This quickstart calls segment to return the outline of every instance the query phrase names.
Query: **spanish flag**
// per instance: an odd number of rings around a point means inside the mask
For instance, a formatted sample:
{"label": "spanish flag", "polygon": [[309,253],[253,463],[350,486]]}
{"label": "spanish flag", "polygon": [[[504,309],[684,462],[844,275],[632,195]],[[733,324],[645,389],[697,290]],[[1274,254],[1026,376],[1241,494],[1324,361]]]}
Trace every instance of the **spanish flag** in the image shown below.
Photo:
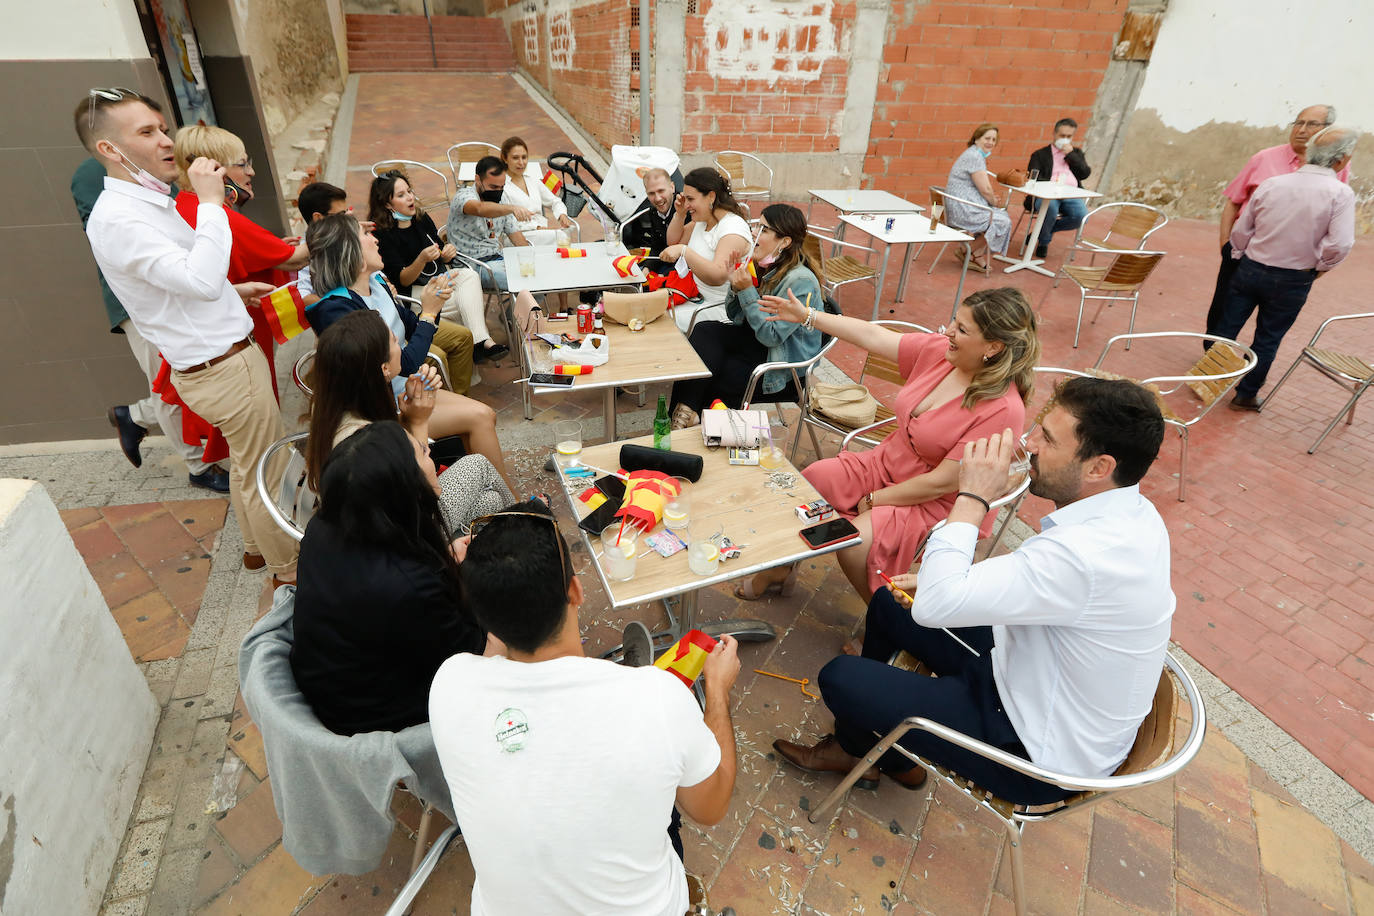
{"label": "spanish flag", "polygon": [[694,629],[689,631],[678,641],[654,661],[655,666],[670,672],[690,688],[701,673],[704,663],[717,641],[713,638],[699,630]]}
{"label": "spanish flag", "polygon": [[305,311],[302,298],[293,282],[278,288],[261,298],[262,311],[277,343],[282,344],[303,332],[309,325],[305,317]]}
{"label": "spanish flag", "polygon": [[581,258],[587,256],[587,249],[579,247],[558,247],[556,251],[560,257],[565,259],[572,258]]}
{"label": "spanish flag", "polygon": [[612,265],[620,277],[630,277],[634,272],[642,257],[634,255],[627,254],[613,258]]}
{"label": "spanish flag", "polygon": [[542,182],[547,189],[554,195],[559,195],[563,187],[563,183],[556,172],[551,169],[545,171]]}

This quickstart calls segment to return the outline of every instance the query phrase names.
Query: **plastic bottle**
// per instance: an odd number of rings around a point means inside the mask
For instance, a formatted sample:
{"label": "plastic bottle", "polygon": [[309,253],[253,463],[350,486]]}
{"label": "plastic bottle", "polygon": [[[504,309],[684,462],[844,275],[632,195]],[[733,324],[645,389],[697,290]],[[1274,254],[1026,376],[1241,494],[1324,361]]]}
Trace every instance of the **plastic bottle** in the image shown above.
{"label": "plastic bottle", "polygon": [[671,429],[667,403],[665,395],[659,394],[657,408],[654,423],[654,447],[663,450],[671,450],[671,445],[670,439]]}

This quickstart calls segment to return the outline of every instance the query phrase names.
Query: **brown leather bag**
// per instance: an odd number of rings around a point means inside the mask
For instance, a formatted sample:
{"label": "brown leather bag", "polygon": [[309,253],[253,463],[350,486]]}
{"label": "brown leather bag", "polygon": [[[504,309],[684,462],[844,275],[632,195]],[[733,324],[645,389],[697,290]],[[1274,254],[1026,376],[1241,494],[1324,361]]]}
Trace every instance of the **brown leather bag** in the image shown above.
{"label": "brown leather bag", "polygon": [[1028,179],[1028,174],[1024,169],[1018,168],[1014,168],[995,174],[996,180],[1001,184],[1006,186],[1019,188],[1025,185]]}

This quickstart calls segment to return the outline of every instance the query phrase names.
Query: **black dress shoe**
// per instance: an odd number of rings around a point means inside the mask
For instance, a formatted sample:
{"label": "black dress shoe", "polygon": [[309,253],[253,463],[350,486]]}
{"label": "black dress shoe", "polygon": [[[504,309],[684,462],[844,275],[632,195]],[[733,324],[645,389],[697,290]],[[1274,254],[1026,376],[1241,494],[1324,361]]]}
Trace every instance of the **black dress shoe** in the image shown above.
{"label": "black dress shoe", "polygon": [[1254,411],[1258,412],[1261,408],[1260,402],[1254,395],[1246,396],[1237,394],[1232,400],[1229,406],[1234,409],[1243,410]]}
{"label": "black dress shoe", "polygon": [[479,362],[492,361],[498,360],[510,354],[510,350],[507,346],[490,342],[490,346],[479,346],[474,349],[474,359]]}
{"label": "black dress shoe", "polygon": [[217,466],[212,466],[200,474],[187,474],[190,485],[221,493],[228,493],[230,489],[229,474]]}
{"label": "black dress shoe", "polygon": [[141,467],[142,460],[140,450],[140,443],[147,434],[147,430],[133,421],[128,406],[114,406],[107,411],[107,419],[116,430],[121,449],[127,458],[135,468]]}
{"label": "black dress shoe", "polygon": [[1034,254],[1034,258],[1039,259],[1046,259],[1048,256],[1048,245],[1037,245]]}

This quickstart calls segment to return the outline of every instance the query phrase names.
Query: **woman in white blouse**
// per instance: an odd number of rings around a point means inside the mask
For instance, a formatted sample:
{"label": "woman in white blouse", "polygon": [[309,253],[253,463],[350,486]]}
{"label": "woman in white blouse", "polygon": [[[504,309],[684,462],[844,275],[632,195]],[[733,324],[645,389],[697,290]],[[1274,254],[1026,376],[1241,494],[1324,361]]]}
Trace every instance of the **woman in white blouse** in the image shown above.
{"label": "woman in white blouse", "polygon": [[528,145],[519,137],[510,137],[501,145],[501,157],[507,167],[507,178],[501,204],[525,208],[534,214],[531,219],[517,223],[517,228],[532,245],[552,245],[556,243],[556,229],[551,227],[545,212],[551,214],[554,225],[559,229],[566,229],[572,226],[565,204],[541,182],[528,177],[525,172],[529,160]]}
{"label": "woman in white blouse", "polygon": [[674,317],[680,329],[686,331],[694,313],[699,315],[698,320],[729,321],[725,304],[730,289],[729,278],[731,272],[749,253],[751,232],[742,207],[732,196],[728,179],[712,168],[703,167],[692,170],[684,179],[684,190],[674,203],[677,208],[685,210],[691,214],[690,234],[685,244],[670,245],[659,255],[664,261],[674,262],[684,256],[702,297],[700,306],[689,305],[674,309]]}

